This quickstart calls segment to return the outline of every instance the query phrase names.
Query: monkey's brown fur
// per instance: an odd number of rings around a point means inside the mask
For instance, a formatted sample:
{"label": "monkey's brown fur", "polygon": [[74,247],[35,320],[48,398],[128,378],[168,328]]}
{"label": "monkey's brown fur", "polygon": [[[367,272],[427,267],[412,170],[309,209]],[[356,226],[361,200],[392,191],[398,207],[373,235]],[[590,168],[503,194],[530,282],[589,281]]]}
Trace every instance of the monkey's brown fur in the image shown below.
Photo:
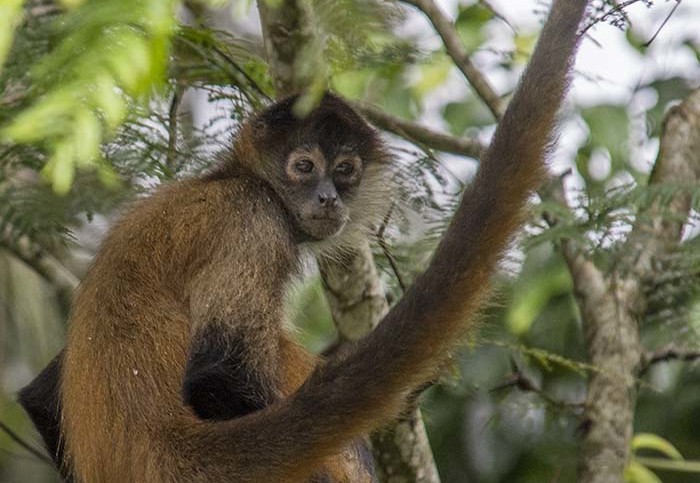
{"label": "monkey's brown fur", "polygon": [[[287,284],[297,268],[298,246],[288,212],[261,172],[263,148],[254,142],[255,120],[243,127],[232,156],[215,174],[166,186],[136,205],[109,234],[76,296],[61,375],[62,434],[65,446],[64,463],[77,482],[164,482],[171,481],[300,482],[321,474],[333,481],[372,481],[351,444],[398,414],[409,392],[432,378],[455,342],[466,330],[486,295],[489,278],[504,248],[522,221],[522,210],[531,194],[546,177],[544,161],[556,115],[567,85],[571,61],[577,44],[577,29],[586,5],[586,0],[557,0],[529,66],[482,162],[428,268],[370,336],[322,364],[291,340],[283,329],[283,300]],[[193,338],[203,330],[220,333],[223,340],[239,342],[251,379],[262,381],[268,406],[229,420],[203,420],[182,403],[182,386]],[[366,135],[375,155],[367,166],[363,183],[371,183],[371,169],[381,170],[386,158],[374,134]]]}

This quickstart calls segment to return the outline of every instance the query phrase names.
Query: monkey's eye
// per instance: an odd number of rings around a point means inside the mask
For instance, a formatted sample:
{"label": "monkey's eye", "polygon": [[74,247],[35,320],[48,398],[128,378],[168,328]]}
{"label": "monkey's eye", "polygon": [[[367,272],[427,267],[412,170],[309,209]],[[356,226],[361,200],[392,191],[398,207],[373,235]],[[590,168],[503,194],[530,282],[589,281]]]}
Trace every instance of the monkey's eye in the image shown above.
{"label": "monkey's eye", "polygon": [[347,176],[351,175],[354,171],[355,167],[352,163],[348,162],[341,162],[335,169],[336,173],[337,173],[343,176]]}
{"label": "monkey's eye", "polygon": [[309,173],[313,170],[314,166],[313,162],[311,160],[307,159],[300,159],[294,163],[294,166],[296,170],[302,173]]}

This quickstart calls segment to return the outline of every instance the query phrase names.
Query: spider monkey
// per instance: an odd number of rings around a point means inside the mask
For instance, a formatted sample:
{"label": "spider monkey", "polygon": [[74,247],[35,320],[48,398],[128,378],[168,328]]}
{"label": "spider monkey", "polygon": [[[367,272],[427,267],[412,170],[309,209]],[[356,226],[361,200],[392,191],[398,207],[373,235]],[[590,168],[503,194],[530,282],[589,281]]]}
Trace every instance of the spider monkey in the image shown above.
{"label": "spider monkey", "polygon": [[349,243],[375,219],[390,163],[378,134],[344,101],[329,93],[306,118],[294,115],[294,96],[276,103],[243,124],[229,153],[207,175],[166,185],[138,203],[110,230],[74,299],[66,348],[19,396],[65,478],[80,482],[310,482],[368,482],[376,480],[362,437],[399,414],[408,395],[433,377],[457,341],[473,324],[476,312],[488,293],[488,280],[509,240],[520,225],[529,196],[546,178],[545,158],[557,112],[565,92],[587,0],[556,0],[530,63],[481,163],[428,267],[370,336],[322,361],[296,344],[284,328],[283,298],[289,281],[298,274],[300,244],[331,242],[333,246]]}

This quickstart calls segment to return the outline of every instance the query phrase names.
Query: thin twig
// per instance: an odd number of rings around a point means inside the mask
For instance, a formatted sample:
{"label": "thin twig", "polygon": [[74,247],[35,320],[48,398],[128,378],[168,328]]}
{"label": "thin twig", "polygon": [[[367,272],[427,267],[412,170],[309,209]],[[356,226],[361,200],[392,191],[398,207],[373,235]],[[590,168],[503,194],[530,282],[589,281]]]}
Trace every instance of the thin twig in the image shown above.
{"label": "thin twig", "polygon": [[177,151],[178,112],[179,107],[185,90],[184,86],[177,84],[174,91],[170,105],[168,117],[168,143],[166,161],[166,165],[169,170],[173,171],[175,158]]}
{"label": "thin twig", "polygon": [[387,259],[394,273],[403,294],[406,290],[406,286],[399,271],[397,262],[392,254],[384,236],[386,228],[395,208],[395,203],[393,203],[384,218],[382,224],[376,234],[377,241],[384,255]]}
{"label": "thin twig", "polygon": [[626,12],[625,14],[624,9],[631,5],[642,0],[626,0],[607,11],[602,15],[593,19],[590,23],[583,28],[580,35],[585,35],[593,26],[605,21],[609,18],[617,13],[621,13],[627,19]]}
{"label": "thin twig", "polygon": [[671,10],[662,23],[650,39],[646,43],[642,44],[644,47],[648,47],[656,38],[669,20],[671,18],[682,1],[683,0],[675,0],[676,2]]}
{"label": "thin twig", "polygon": [[479,0],[478,4],[480,4],[490,11],[494,16],[503,22],[516,34],[516,30],[506,17],[499,12],[488,0]]}
{"label": "thin twig", "polygon": [[424,13],[433,26],[435,30],[442,39],[448,54],[473,88],[477,95],[481,98],[497,120],[500,120],[505,110],[502,100],[496,93],[486,78],[472,62],[452,21],[433,0],[401,0],[404,2],[417,8]]}
{"label": "thin twig", "polygon": [[[271,100],[269,97],[260,86],[231,56],[215,45],[212,46],[213,51],[226,60],[238,73],[242,75],[252,88],[267,101]],[[205,18],[208,8],[199,2],[189,0],[184,3],[186,7],[192,15],[195,23],[197,27],[208,28],[207,22]],[[246,95],[246,96],[250,102],[252,100]]]}
{"label": "thin twig", "polygon": [[272,99],[267,95],[259,84],[229,55],[217,46],[213,46],[213,50],[227,61],[248,83],[258,94],[266,100],[269,101]]}
{"label": "thin twig", "polygon": [[584,403],[577,403],[558,400],[550,396],[540,388],[529,378],[514,364],[514,371],[501,383],[489,390],[491,393],[512,387],[514,387],[524,392],[532,392],[542,399],[547,404],[558,409],[577,410],[582,410]]}
{"label": "thin twig", "polygon": [[34,446],[27,442],[2,421],[0,421],[0,430],[4,431],[16,444],[23,448],[34,456],[41,461],[53,467],[53,461],[40,450],[34,447]]}
{"label": "thin twig", "polygon": [[666,347],[655,352],[645,355],[642,365],[639,371],[639,377],[643,376],[655,364],[672,360],[678,360],[686,362],[690,362],[700,360],[700,350],[689,350],[673,347]]}

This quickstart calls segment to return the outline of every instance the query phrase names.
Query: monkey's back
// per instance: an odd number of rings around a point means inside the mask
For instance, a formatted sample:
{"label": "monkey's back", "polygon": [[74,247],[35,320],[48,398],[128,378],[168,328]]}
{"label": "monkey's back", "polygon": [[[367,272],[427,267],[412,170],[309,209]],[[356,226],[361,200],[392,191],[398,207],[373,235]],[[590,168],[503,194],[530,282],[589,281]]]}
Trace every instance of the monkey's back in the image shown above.
{"label": "monkey's back", "polygon": [[[256,290],[283,291],[284,280],[278,279],[296,263],[296,253],[278,203],[264,186],[246,178],[209,182],[198,180],[177,183],[159,190],[150,197],[140,201],[110,231],[77,293],[73,307],[62,374],[63,435],[70,464],[83,481],[124,481],[124,475],[131,475],[134,481],[170,480],[182,475],[163,475],[159,473],[165,467],[177,472],[177,460],[164,465],[161,459],[173,457],[163,427],[179,417],[194,418],[183,406],[181,388],[193,329],[191,293],[214,264],[229,264],[227,280],[219,280],[222,293],[210,293],[210,300],[228,296],[237,290],[237,281],[250,273],[236,273],[236,261],[247,259],[261,260],[261,251],[267,252],[265,270],[257,274]],[[236,204],[237,200],[251,200],[246,204]]]}

